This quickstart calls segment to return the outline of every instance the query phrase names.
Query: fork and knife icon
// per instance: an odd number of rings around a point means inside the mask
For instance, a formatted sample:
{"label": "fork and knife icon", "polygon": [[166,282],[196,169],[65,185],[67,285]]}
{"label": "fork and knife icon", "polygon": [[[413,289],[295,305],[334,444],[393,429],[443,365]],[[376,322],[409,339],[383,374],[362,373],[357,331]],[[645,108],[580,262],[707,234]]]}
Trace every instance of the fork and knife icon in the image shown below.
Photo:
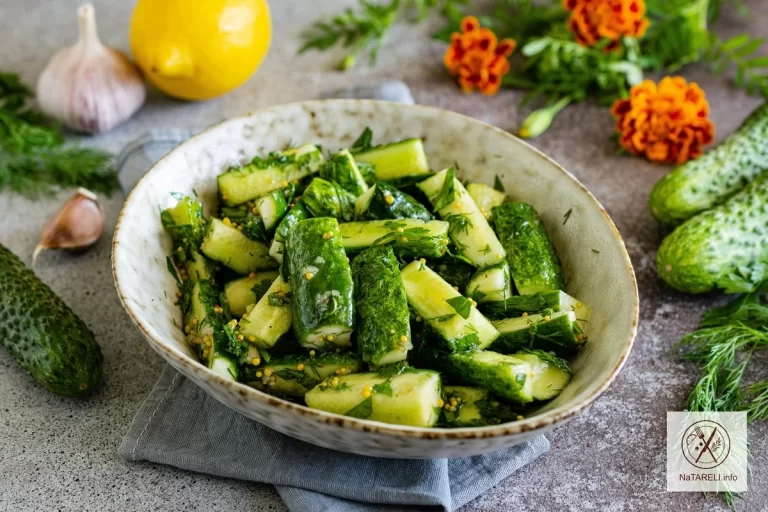
{"label": "fork and knife icon", "polygon": [[718,457],[714,454],[720,447],[719,439],[713,448],[712,443],[718,431],[718,427],[713,427],[710,436],[706,435],[699,426],[696,426],[693,431],[686,439],[686,445],[691,453],[691,443],[698,443],[693,447],[692,456],[698,454],[695,462],[699,462],[703,455],[708,452],[712,458],[712,462],[718,462]]}

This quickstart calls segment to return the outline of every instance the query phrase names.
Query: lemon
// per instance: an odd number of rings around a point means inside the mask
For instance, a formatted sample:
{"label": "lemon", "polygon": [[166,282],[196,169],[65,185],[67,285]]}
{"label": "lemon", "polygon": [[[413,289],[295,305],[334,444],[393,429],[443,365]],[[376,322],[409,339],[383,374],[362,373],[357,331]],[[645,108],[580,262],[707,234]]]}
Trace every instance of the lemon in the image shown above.
{"label": "lemon", "polygon": [[192,100],[203,100],[221,95],[241,85],[257,70],[268,50],[271,37],[271,22],[267,0],[139,0],[133,13],[130,29],[131,48],[136,62],[151,82],[164,93],[177,98]]}

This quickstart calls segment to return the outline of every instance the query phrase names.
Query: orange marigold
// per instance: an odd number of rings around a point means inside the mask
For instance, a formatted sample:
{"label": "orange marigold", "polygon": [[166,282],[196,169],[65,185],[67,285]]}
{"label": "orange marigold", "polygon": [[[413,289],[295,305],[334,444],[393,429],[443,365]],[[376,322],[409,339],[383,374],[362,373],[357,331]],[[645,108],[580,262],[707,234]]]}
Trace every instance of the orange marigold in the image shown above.
{"label": "orange marigold", "polygon": [[612,49],[618,47],[619,39],[623,36],[642,38],[650,24],[645,15],[646,11],[645,0],[563,0],[563,4],[571,13],[568,25],[579,43],[586,46],[592,46],[604,38],[613,41],[607,48]]}
{"label": "orange marigold", "polygon": [[457,77],[457,81],[463,92],[468,93],[476,89],[482,93],[488,95],[496,94],[501,85],[501,79],[509,70],[509,63],[507,57],[515,50],[516,42],[511,39],[504,39],[499,42],[495,34],[489,29],[480,27],[478,19],[473,16],[466,16],[461,23],[461,33],[453,33],[451,37],[451,43],[444,56],[444,63],[450,74]]}
{"label": "orange marigold", "polygon": [[714,138],[714,126],[709,117],[709,106],[704,91],[695,83],[688,83],[683,77],[666,77],[656,84],[649,79],[631,88],[629,98],[616,100],[610,112],[617,120],[616,128],[620,133],[620,145],[632,154],[642,155],[654,162],[661,162],[679,165],[702,154],[702,147],[712,142]]}

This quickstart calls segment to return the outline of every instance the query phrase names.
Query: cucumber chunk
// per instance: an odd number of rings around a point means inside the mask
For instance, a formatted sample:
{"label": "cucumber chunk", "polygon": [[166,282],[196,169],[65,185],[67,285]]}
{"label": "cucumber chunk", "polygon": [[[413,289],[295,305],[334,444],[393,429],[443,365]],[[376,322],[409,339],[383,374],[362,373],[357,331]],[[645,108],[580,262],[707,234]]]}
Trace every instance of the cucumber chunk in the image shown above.
{"label": "cucumber chunk", "polygon": [[470,280],[466,288],[466,295],[474,300],[479,304],[490,302],[504,302],[512,297],[512,288],[508,265],[506,261],[502,261],[496,264],[486,267],[477,271]]}
{"label": "cucumber chunk", "polygon": [[332,217],[341,221],[351,221],[354,217],[354,205],[355,197],[336,183],[319,178],[314,178],[302,195],[302,201],[313,217]]}
{"label": "cucumber chunk", "polygon": [[260,300],[280,273],[277,271],[267,271],[252,274],[248,276],[231,281],[226,284],[224,288],[224,293],[232,315],[240,318],[246,311],[247,306],[254,304]]}
{"label": "cucumber chunk", "polygon": [[528,362],[531,367],[532,375],[532,395],[533,399],[538,401],[549,400],[558,395],[570,381],[571,377],[571,371],[566,361],[541,350],[533,350],[515,353],[514,357],[522,359]]}
{"label": "cucumber chunk", "polygon": [[269,249],[266,244],[249,239],[241,232],[218,219],[211,218],[200,249],[206,256],[225,265],[240,274],[248,274],[255,271],[274,268],[278,266],[277,262],[269,256]]}
{"label": "cucumber chunk", "polygon": [[490,225],[464,187],[454,175],[454,169],[446,169],[421,182],[417,185],[431,201],[442,220],[450,222],[449,235],[453,241],[459,254],[476,266],[481,268],[498,263],[505,258],[505,252],[499,240]]}
{"label": "cucumber chunk", "polygon": [[243,167],[232,169],[218,176],[217,181],[220,194],[223,201],[229,206],[240,204],[266,195],[274,190],[285,186],[290,182],[294,182],[318,171],[324,160],[321,149],[311,144],[286,150],[281,153],[271,153],[267,158],[263,159],[257,157],[249,164]]}
{"label": "cucumber chunk", "polygon": [[564,280],[558,256],[548,237],[546,230],[537,212],[531,205],[520,202],[508,202],[493,209],[494,220],[497,231],[506,251],[512,277],[515,285],[520,294],[525,295],[543,291],[560,290],[564,289]]}
{"label": "cucumber chunk", "polygon": [[357,312],[357,343],[362,359],[375,367],[405,360],[408,352],[412,348],[408,304],[397,260],[390,246],[368,248],[359,254],[353,261],[351,267],[354,281],[355,305]]}
{"label": "cucumber chunk", "polygon": [[421,139],[413,138],[389,144],[374,147],[361,152],[355,152],[356,161],[374,165],[376,180],[389,181],[409,176],[430,174],[430,169]]}
{"label": "cucumber chunk", "polygon": [[486,389],[463,386],[444,386],[445,401],[440,422],[442,426],[455,428],[494,425],[515,420],[522,417],[508,405],[501,402]]}
{"label": "cucumber chunk", "polygon": [[424,206],[411,196],[384,182],[378,182],[355,201],[355,220],[369,220],[402,219],[410,218],[426,221],[433,220],[433,216]]}
{"label": "cucumber chunk", "polygon": [[433,427],[440,417],[441,389],[440,374],[434,371],[405,368],[401,373],[391,376],[382,375],[382,373],[362,373],[333,377],[322,382],[305,395],[306,404],[312,408],[362,419],[388,423],[421,427]]}
{"label": "cucumber chunk", "polygon": [[391,245],[396,254],[402,257],[441,257],[447,252],[449,223],[441,221],[432,221],[426,222],[414,219],[393,220],[365,221],[342,223],[340,227],[344,248],[348,253],[353,254],[373,246]]}
{"label": "cucumber chunk", "polygon": [[[205,228],[202,205],[189,197],[183,197],[174,207],[164,210],[161,214],[161,221],[164,228],[170,235],[174,246],[174,259],[179,263],[183,263],[189,259],[192,252],[197,251],[202,240]],[[177,250],[181,248],[181,253]]]}
{"label": "cucumber chunk", "polygon": [[291,298],[291,283],[285,283],[282,276],[278,276],[271,285],[267,291],[252,308],[247,308],[247,313],[239,322],[239,333],[243,335],[247,341],[259,348],[266,349],[273,347],[280,337],[289,331],[292,323]]}
{"label": "cucumber chunk", "polygon": [[497,190],[487,185],[480,183],[471,183],[466,186],[467,191],[485,218],[489,220],[492,220],[492,208],[503,204],[507,197],[505,193]]}
{"label": "cucumber chunk", "polygon": [[334,218],[323,217],[300,221],[289,233],[286,242],[286,259],[292,290],[293,327],[299,343],[306,348],[322,348],[329,344],[344,347],[351,345],[350,339],[355,323],[352,276],[348,260],[344,251],[338,222]]}
{"label": "cucumber chunk", "polygon": [[367,192],[368,187],[351,153],[345,149],[334,155],[321,167],[319,173],[320,177],[326,180],[334,182],[341,186],[342,188],[356,197]]}
{"label": "cucumber chunk", "polygon": [[303,396],[327,377],[357,373],[362,369],[362,363],[357,355],[349,352],[341,353],[329,352],[312,356],[308,354],[292,355],[274,357],[268,362],[256,367],[247,367],[243,380],[253,387],[271,394],[291,396]]}
{"label": "cucumber chunk", "polygon": [[401,275],[408,302],[423,320],[428,323],[449,350],[458,352],[485,348],[495,341],[499,334],[488,319],[483,316],[469,300],[465,298],[425,264],[419,261],[414,261],[401,270]]}
{"label": "cucumber chunk", "polygon": [[575,313],[577,322],[582,331],[586,330],[591,314],[591,308],[581,301],[561,291],[549,291],[528,295],[512,296],[505,301],[487,302],[481,304],[479,308],[482,312],[494,319],[502,319],[537,313],[550,309],[554,312],[571,311]]}
{"label": "cucumber chunk", "polygon": [[289,210],[278,226],[269,253],[272,258],[282,264],[283,262],[284,242],[287,237],[288,232],[300,221],[309,218],[310,214],[303,202],[299,201]]}
{"label": "cucumber chunk", "polygon": [[289,184],[289,186],[275,190],[265,196],[255,200],[254,204],[261,217],[266,233],[273,233],[282,219],[287,213],[289,209],[289,205],[293,199],[295,192],[295,184]]}
{"label": "cucumber chunk", "polygon": [[576,315],[574,311],[564,311],[553,313],[545,312],[545,313],[501,320],[493,322],[500,335],[490,348],[503,353],[512,353],[522,349],[534,349],[552,350],[560,354],[569,354],[576,350],[585,340],[576,320]]}

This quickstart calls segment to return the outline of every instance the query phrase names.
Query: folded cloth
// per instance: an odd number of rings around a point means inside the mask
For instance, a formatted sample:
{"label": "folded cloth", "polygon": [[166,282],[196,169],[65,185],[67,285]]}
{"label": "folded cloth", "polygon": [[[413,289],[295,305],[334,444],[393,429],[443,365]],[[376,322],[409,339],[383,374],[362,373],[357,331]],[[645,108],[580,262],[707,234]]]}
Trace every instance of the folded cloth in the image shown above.
{"label": "folded cloth", "polygon": [[289,437],[244,417],[214,399],[168,365],[136,415],[118,450],[119,456],[132,461],[146,460],[203,473],[275,485],[286,506],[293,512],[385,512],[431,509],[451,511],[472,500],[548,450],[550,443],[542,436],[499,452],[464,458],[423,460],[387,459],[352,455],[315,446]]}

